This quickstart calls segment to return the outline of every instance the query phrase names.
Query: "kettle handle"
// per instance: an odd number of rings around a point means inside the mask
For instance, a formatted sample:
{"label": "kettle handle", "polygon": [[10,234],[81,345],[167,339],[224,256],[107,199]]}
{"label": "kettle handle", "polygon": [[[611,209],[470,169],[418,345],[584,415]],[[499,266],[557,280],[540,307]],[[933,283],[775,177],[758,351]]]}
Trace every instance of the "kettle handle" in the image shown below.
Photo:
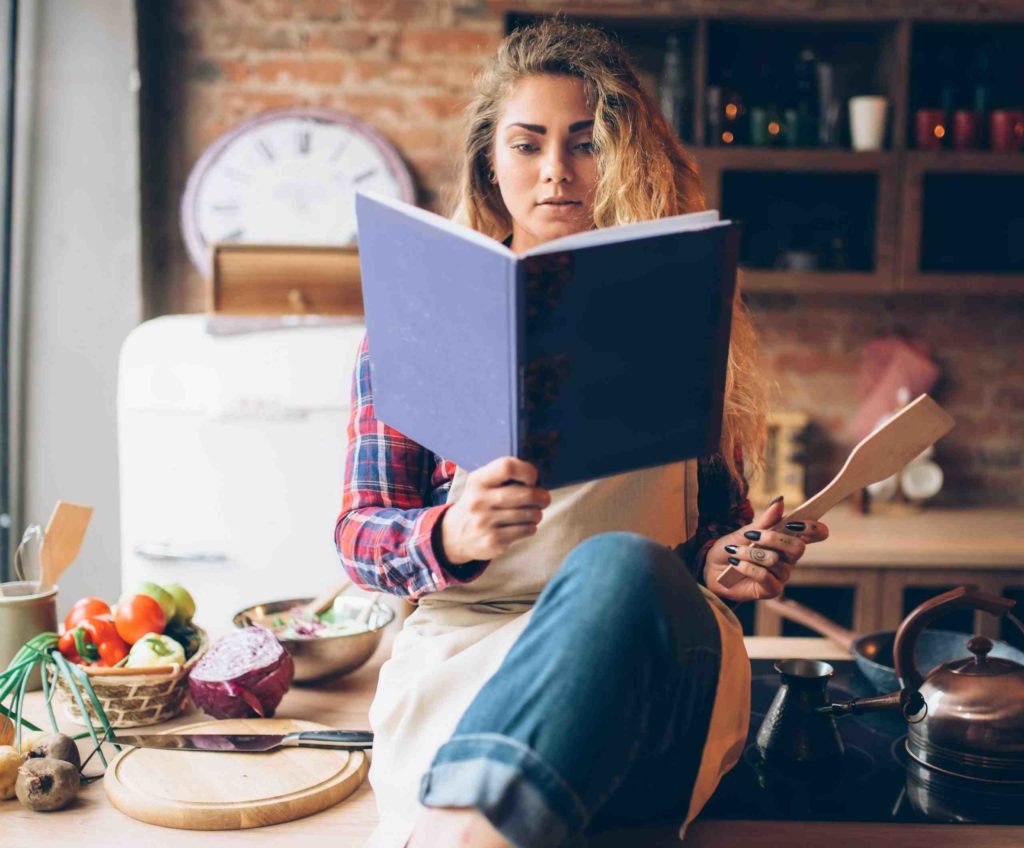
{"label": "kettle handle", "polygon": [[961,586],[926,601],[913,610],[901,623],[896,634],[894,648],[895,670],[904,687],[916,691],[925,682],[916,666],[915,649],[919,634],[935,619],[957,609],[967,608],[983,610],[997,616],[1003,615],[1015,606],[1015,601],[979,591],[968,586]]}

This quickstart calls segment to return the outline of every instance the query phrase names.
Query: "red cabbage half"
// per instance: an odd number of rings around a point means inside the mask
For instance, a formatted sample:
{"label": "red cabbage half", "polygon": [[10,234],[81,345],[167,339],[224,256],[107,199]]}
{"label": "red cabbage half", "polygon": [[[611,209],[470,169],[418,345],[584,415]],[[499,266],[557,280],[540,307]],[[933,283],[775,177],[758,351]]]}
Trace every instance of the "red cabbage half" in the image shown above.
{"label": "red cabbage half", "polygon": [[271,717],[292,682],[294,667],[292,658],[269,629],[254,625],[231,633],[217,640],[193,668],[189,677],[190,694],[195,705],[214,718]]}

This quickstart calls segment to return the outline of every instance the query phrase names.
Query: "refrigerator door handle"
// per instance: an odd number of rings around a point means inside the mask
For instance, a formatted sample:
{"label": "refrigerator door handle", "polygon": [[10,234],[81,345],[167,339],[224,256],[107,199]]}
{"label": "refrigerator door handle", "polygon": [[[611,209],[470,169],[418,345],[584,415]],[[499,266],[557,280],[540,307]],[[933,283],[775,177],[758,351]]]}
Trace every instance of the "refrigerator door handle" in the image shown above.
{"label": "refrigerator door handle", "polygon": [[178,544],[167,542],[141,542],[133,546],[133,553],[142,558],[150,560],[190,562],[225,562],[230,559],[224,551],[187,544]]}

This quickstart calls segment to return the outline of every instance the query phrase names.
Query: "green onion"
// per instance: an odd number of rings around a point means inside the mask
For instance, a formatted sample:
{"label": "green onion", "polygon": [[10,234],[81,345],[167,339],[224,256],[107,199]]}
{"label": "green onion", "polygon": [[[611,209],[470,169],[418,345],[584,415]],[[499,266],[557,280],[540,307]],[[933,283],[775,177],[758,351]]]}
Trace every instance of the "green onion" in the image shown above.
{"label": "green onion", "polygon": [[23,677],[27,679],[30,668],[22,668],[12,676],[5,687],[3,695],[0,695],[0,701],[9,696],[9,703],[6,707],[0,702],[0,712],[15,722],[15,730],[18,731],[18,722],[22,723],[31,730],[36,731],[41,730],[29,721],[20,718],[18,698],[19,690],[23,688],[22,683]]}
{"label": "green onion", "polygon": [[[48,681],[49,673],[48,663],[44,661],[40,665],[40,671],[44,701],[47,710],[49,715],[51,726],[54,732],[59,732],[51,702],[52,694]],[[52,689],[56,690],[56,684]]]}
{"label": "green onion", "polygon": [[[72,694],[77,704],[88,729],[91,738],[97,746],[100,744],[90,718],[89,714],[75,682],[74,675],[69,666],[65,658],[61,655],[59,651],[53,651],[52,655],[66,679]],[[108,764],[101,750],[99,755],[105,767]]]}
{"label": "green onion", "polygon": [[[108,726],[102,741],[110,741],[118,751],[121,751],[121,747],[116,740],[116,734],[114,734],[113,729]],[[100,747],[98,744],[83,761],[80,771],[82,771],[95,754],[99,753],[102,759],[102,753],[100,753]]]}
{"label": "green onion", "polygon": [[[112,732],[112,728],[101,704],[97,696],[85,671],[77,666],[72,669],[79,677],[84,689],[89,697],[92,704],[104,730],[104,739],[108,738]],[[119,752],[121,749],[115,742],[115,747]]]}
{"label": "green onion", "polygon": [[0,679],[4,682],[0,686],[0,702],[12,691],[19,685],[20,677],[20,673],[30,666],[37,662],[36,660],[28,660],[13,668],[8,669]]}
{"label": "green onion", "polygon": [[22,674],[21,682],[19,687],[16,705],[16,710],[18,717],[15,724],[15,746],[16,750],[21,751],[21,745],[22,727],[23,721],[22,717],[24,698],[28,680],[31,674],[31,669],[25,669]]}

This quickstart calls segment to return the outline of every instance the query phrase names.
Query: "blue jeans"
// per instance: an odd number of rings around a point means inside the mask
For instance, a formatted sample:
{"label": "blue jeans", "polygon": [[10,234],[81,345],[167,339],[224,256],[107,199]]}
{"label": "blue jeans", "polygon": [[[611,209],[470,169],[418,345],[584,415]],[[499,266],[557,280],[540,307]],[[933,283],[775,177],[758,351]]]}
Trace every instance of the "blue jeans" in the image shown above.
{"label": "blue jeans", "polygon": [[536,602],[532,618],[500,666],[463,715],[452,737],[440,748],[422,780],[419,799],[427,807],[475,807],[515,846],[541,847],[570,845],[584,836],[614,826],[680,823],[685,819],[710,720],[721,660],[720,634],[714,614],[683,561],[668,548],[633,532],[608,532],[587,539],[572,550]]}

